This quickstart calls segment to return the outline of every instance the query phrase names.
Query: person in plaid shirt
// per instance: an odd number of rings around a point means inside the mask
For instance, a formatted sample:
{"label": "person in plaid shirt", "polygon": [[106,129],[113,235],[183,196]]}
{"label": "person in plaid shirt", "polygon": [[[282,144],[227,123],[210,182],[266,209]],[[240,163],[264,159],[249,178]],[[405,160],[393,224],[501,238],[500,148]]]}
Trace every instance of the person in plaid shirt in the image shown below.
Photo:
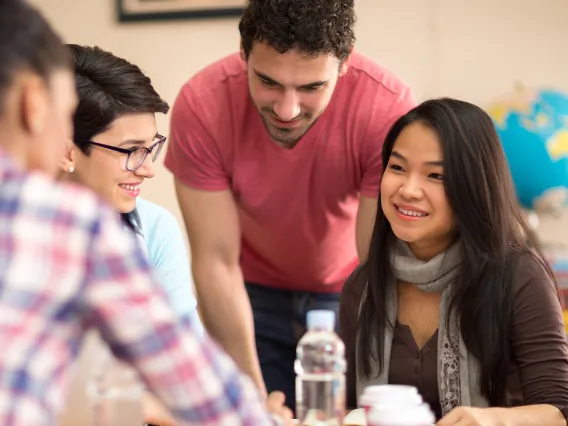
{"label": "person in plaid shirt", "polygon": [[183,425],[266,425],[275,423],[266,405],[290,422],[290,412],[282,405],[283,395],[277,395],[265,405],[254,386],[210,339],[179,323],[161,288],[152,278],[149,266],[134,237],[125,231],[115,212],[83,188],[56,183],[53,179],[72,135],[72,116],[76,101],[70,57],[58,37],[39,13],[22,0],[0,0],[0,342],[0,422],[2,426],[53,425],[64,402],[68,377],[83,337],[88,329],[96,328],[117,358],[134,366],[146,384],[163,402]]}

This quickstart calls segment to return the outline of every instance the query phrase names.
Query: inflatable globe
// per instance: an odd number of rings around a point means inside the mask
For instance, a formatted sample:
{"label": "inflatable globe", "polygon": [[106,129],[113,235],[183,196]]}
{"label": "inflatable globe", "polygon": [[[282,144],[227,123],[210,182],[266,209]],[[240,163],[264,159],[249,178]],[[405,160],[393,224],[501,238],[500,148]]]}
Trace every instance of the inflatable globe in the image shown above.
{"label": "inflatable globe", "polygon": [[497,100],[487,109],[494,122],[502,143],[509,164],[519,201],[527,209],[545,210],[562,208],[568,200],[568,95],[554,90],[535,90],[520,88],[510,96]]}

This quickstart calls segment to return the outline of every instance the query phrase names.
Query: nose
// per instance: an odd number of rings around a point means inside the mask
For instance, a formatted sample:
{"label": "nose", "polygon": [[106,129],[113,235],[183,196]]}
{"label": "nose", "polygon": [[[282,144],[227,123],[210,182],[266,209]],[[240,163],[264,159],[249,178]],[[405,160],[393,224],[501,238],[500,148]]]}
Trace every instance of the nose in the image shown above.
{"label": "nose", "polygon": [[283,121],[290,121],[298,117],[301,111],[300,104],[297,94],[292,90],[288,90],[283,92],[281,96],[274,105],[273,109],[276,115]]}
{"label": "nose", "polygon": [[147,178],[152,178],[154,177],[156,173],[154,168],[154,164],[152,160],[152,154],[148,154],[145,159],[141,166],[137,169],[136,169],[134,173],[138,176],[144,177]]}
{"label": "nose", "polygon": [[399,192],[402,197],[407,200],[418,199],[422,197],[423,193],[419,178],[409,177],[404,181],[399,189]]}

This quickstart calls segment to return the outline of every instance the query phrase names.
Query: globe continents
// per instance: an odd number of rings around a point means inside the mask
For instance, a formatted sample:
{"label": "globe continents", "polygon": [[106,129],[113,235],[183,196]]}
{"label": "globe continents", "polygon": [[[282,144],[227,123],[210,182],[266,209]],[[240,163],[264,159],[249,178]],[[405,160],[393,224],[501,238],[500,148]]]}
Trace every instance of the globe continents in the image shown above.
{"label": "globe continents", "polygon": [[519,200],[524,207],[534,208],[546,201],[563,204],[568,197],[568,96],[560,91],[519,88],[516,92],[493,103],[488,109],[497,129],[508,161]]}

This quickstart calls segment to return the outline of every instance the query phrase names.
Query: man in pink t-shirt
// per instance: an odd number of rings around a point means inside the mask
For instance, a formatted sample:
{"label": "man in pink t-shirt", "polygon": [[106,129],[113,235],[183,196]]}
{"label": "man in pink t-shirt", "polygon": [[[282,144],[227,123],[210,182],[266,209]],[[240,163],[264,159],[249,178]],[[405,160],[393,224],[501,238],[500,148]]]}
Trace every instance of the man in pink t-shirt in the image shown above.
{"label": "man in pink t-shirt", "polygon": [[296,344],[304,330],[306,310],[317,308],[337,310],[338,299],[344,280],[366,255],[376,209],[381,170],[381,146],[392,123],[416,104],[409,88],[393,74],[353,50],[354,0],[319,0],[316,7],[307,7],[307,0],[250,0],[240,22],[241,50],[203,69],[183,86],[173,108],[169,149],[164,163],[172,171],[191,246],[193,271],[204,325],[263,391],[284,390],[289,406],[294,407],[294,362]]}

